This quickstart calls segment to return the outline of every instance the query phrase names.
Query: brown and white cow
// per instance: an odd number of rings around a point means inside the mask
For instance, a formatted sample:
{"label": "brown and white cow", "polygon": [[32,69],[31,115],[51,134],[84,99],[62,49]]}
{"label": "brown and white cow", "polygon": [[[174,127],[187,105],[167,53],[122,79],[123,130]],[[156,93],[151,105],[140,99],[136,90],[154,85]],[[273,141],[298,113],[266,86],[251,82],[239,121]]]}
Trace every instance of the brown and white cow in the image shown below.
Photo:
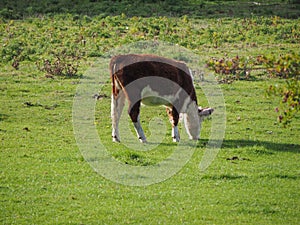
{"label": "brown and white cow", "polygon": [[128,113],[133,123],[138,137],[141,142],[146,142],[146,138],[140,123],[139,115],[141,103],[148,105],[165,105],[172,125],[172,136],[174,142],[178,142],[180,138],[178,129],[179,115],[182,114],[187,132],[190,138],[195,140],[199,139],[202,120],[213,112],[212,108],[201,109],[197,104],[197,99],[190,70],[184,63],[154,55],[145,55],[129,54],[127,55],[119,55],[112,58],[110,64],[110,73],[112,85],[111,110],[112,124],[112,137],[114,142],[120,142],[118,126],[121,115],[126,99],[128,100],[129,106]]}

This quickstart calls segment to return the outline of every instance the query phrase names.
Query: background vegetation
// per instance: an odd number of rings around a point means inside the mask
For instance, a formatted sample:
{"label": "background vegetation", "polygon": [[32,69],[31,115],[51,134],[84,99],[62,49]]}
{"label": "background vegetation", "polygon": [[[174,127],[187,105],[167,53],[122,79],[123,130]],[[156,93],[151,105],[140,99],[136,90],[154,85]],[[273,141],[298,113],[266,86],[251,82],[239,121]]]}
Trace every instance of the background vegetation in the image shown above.
{"label": "background vegetation", "polygon": [[[300,33],[299,24],[299,1],[199,1],[195,0],[183,1],[54,1],[4,1],[0,1],[0,90],[1,100],[0,123],[1,154],[0,165],[0,221],[4,224],[43,224],[47,223],[76,224],[142,224],[200,224],[299,224],[299,151],[300,147],[299,136],[299,51]],[[205,122],[199,143],[192,159],[176,176],[165,182],[147,187],[131,187],[115,184],[94,173],[81,155],[74,139],[72,124],[72,104],[78,83],[97,57],[110,57],[106,53],[116,47],[143,40],[165,41],[183,46],[199,56],[200,65],[205,65],[214,72],[222,88],[225,97],[227,113],[227,126],[225,140],[217,158],[205,173],[200,173],[198,167],[209,136],[210,121]],[[111,145],[110,128],[110,85],[107,73],[107,81],[98,94],[96,121],[101,140],[109,146],[109,151],[117,160],[133,165],[143,166],[156,163],[170,154],[174,146],[166,136],[163,143],[151,152],[136,152],[121,145]],[[147,128],[147,119],[159,114],[165,119],[165,112],[157,108],[143,111],[143,125]],[[207,105],[200,83],[195,83],[201,105]],[[174,58],[190,63],[188,58],[178,53]],[[284,129],[276,120],[277,115],[280,122],[287,124],[292,118],[292,123]]]}
{"label": "background vegetation", "polygon": [[49,15],[66,13],[91,16],[100,16],[104,17],[109,16],[119,15],[123,13],[131,17],[136,16],[150,17],[155,16],[169,16],[176,17],[186,15],[198,18],[235,17],[246,17],[254,15],[259,16],[277,16],[297,19],[299,15],[299,0],[251,1],[244,0],[236,1],[221,1],[215,0],[211,1],[201,0],[165,0],[161,1],[155,0],[138,0],[134,1],[126,0],[63,0],[18,0],[14,1],[4,0],[0,2],[1,16],[13,19],[21,19],[28,16]]}

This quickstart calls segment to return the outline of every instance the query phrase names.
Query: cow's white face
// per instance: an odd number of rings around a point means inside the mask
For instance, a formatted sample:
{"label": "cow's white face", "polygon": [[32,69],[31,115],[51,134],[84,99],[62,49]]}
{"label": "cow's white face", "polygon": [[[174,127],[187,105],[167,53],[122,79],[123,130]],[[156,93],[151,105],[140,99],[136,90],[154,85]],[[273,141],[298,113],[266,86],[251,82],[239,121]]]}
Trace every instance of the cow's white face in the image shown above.
{"label": "cow's white face", "polygon": [[209,116],[213,113],[214,109],[210,108],[206,108],[202,109],[201,107],[198,108],[198,112],[197,114],[192,112],[188,110],[187,113],[183,114],[183,116],[185,127],[190,139],[194,140],[198,140],[200,137],[201,124],[204,119]]}

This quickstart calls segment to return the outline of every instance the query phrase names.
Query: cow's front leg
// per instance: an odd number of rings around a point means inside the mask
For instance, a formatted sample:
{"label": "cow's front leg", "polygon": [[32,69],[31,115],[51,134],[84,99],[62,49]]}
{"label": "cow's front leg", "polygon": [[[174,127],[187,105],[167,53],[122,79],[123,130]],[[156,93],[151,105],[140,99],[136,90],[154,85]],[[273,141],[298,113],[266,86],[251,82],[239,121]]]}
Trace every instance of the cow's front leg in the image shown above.
{"label": "cow's front leg", "polygon": [[179,115],[177,111],[174,106],[172,109],[168,107],[166,108],[167,112],[167,113],[169,117],[170,122],[172,125],[172,134],[173,142],[179,142],[180,140],[180,136],[178,128]]}
{"label": "cow's front leg", "polygon": [[180,140],[180,136],[178,128],[178,126],[172,126],[172,132],[173,142],[179,142]]}
{"label": "cow's front leg", "polygon": [[114,94],[112,94],[111,99],[111,109],[112,127],[112,138],[113,142],[120,142],[119,129],[118,125],[124,107],[125,101],[125,97],[123,93],[119,93],[119,95],[118,96],[114,96]]}
{"label": "cow's front leg", "polygon": [[139,101],[133,105],[134,106],[129,107],[129,114],[132,121],[139,140],[141,141],[139,142],[146,143],[147,141],[144,132],[140,123],[139,112],[140,114],[140,101]]}

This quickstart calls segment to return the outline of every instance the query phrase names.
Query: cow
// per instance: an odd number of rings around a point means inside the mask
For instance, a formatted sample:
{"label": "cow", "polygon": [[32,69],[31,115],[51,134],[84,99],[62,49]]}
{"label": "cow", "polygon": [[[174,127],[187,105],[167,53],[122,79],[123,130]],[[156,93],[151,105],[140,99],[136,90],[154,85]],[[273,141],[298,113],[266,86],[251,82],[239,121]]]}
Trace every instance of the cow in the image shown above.
{"label": "cow", "polygon": [[213,113],[213,108],[204,108],[198,107],[196,94],[193,82],[191,71],[185,63],[171,59],[166,58],[155,55],[143,54],[127,54],[125,55],[118,55],[111,58],[110,65],[110,74],[112,87],[111,104],[112,130],[112,136],[113,142],[120,142],[119,130],[118,125],[125,102],[126,98],[129,104],[128,113],[132,121],[139,140],[143,143],[147,142],[143,129],[142,129],[139,116],[141,102],[145,105],[164,105],[172,125],[172,134],[173,142],[179,142],[180,138],[178,127],[178,123],[181,115],[182,115],[187,133],[190,139],[197,140],[199,139],[202,120]]}

